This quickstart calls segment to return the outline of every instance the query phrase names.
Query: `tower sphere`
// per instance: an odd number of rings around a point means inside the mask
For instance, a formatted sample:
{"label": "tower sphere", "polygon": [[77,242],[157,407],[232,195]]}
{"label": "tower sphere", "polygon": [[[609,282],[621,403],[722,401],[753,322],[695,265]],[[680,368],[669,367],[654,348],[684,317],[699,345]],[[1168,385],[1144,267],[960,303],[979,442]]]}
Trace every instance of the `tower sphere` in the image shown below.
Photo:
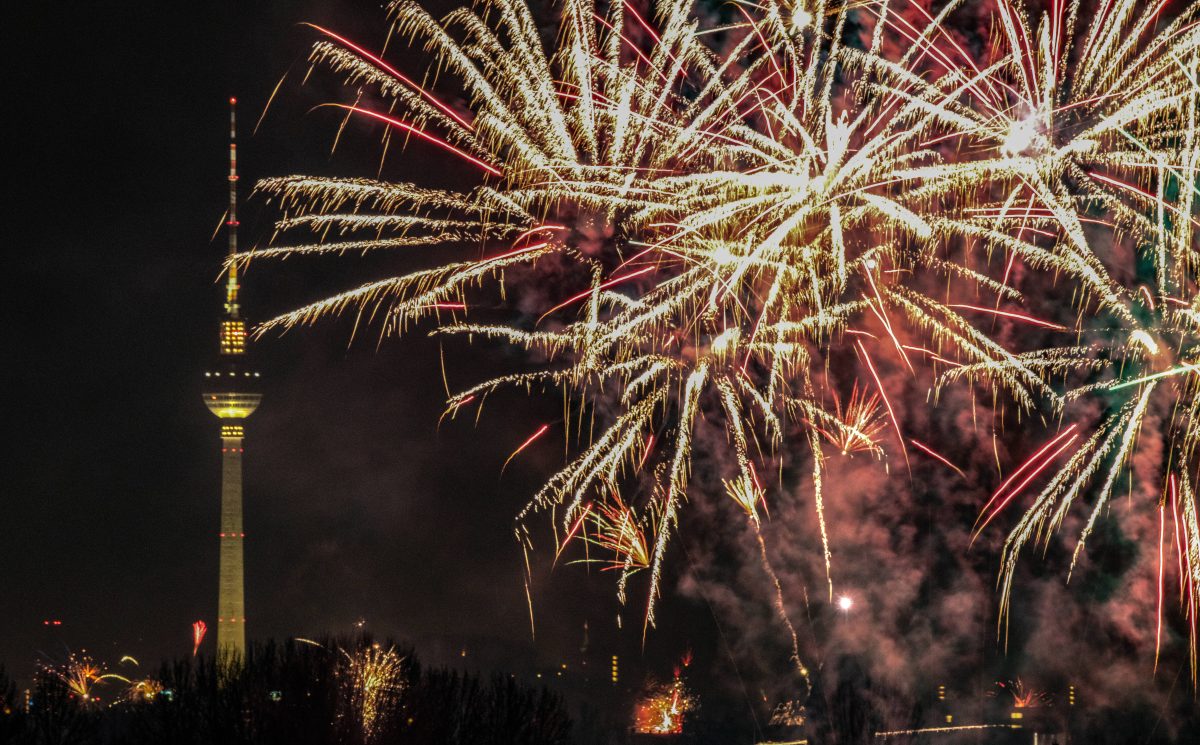
{"label": "tower sphere", "polygon": [[222,419],[240,420],[249,417],[257,408],[261,400],[259,373],[251,370],[238,360],[222,359],[205,374],[204,386],[202,394],[205,405],[216,416]]}

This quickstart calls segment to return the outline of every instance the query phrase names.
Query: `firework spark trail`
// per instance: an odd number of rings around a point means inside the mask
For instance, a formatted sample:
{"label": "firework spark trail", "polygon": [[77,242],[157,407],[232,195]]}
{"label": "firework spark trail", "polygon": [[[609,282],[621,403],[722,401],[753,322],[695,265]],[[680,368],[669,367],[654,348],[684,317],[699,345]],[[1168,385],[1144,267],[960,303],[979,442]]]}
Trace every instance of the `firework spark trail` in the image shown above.
{"label": "firework spark trail", "polygon": [[766,545],[760,530],[755,529],[758,542],[763,566],[771,580],[775,590],[775,605],[777,613],[787,629],[791,644],[791,660],[804,682],[806,695],[812,691],[813,686],[808,668],[801,659],[797,634],[794,626],[786,609],[782,587],[778,577],[768,559]]}
{"label": "firework spark trail", "polygon": [[809,670],[801,658],[797,633],[786,608],[782,585],[770,561],[757,512],[757,506],[761,503],[765,506],[765,496],[752,471],[735,480],[725,482],[726,492],[731,498],[744,512],[757,540],[762,567],[770,579],[774,589],[774,604],[776,612],[789,633],[791,648],[791,661],[805,684],[804,697],[812,692],[812,683]]}
{"label": "firework spark trail", "polygon": [[[1010,502],[1018,496],[1030,482],[1038,476],[1072,445],[1077,438],[1077,434],[1072,434],[1063,443],[1043,458],[1038,466],[1032,469],[1028,475],[1019,483],[1011,488],[1001,501],[992,508],[991,505],[1004,491],[998,491],[985,507],[979,518],[983,520],[974,531],[977,538],[992,520],[1000,514]],[[1032,465],[1041,452],[1026,462],[1028,465]],[[1061,437],[1051,443],[1056,444]],[[991,507],[990,514],[986,511]]]}
{"label": "firework spark trail", "polygon": [[906,737],[925,734],[946,734],[958,732],[966,732],[996,729],[1005,729],[1009,730],[1020,729],[1020,725],[1014,724],[974,724],[972,725],[958,725],[898,730],[882,731],[876,732],[874,737],[884,739],[894,737]]}
{"label": "firework spark trail", "polygon": [[965,478],[966,474],[962,470],[940,454],[935,451],[927,445],[914,439],[908,438],[911,444],[950,468]]}
{"label": "firework spark trail", "polygon": [[524,450],[531,445],[548,431],[550,426],[549,424],[544,424],[528,438],[509,455],[502,466],[501,471],[503,473],[509,463]]}
{"label": "firework spark trail", "polygon": [[[1184,174],[1199,173],[1200,5],[1184,3],[1172,16],[1128,0],[1104,0],[1101,11],[1085,18],[1078,1],[1057,3],[1040,16],[1020,0],[1000,0],[998,35],[977,60],[946,29],[959,3],[917,20],[864,4],[877,21],[870,49],[845,43],[844,30],[861,6],[834,2],[815,13],[774,0],[743,8],[719,55],[685,2],[662,2],[648,15],[628,4],[565,0],[555,48],[548,50],[531,9],[520,0],[486,0],[437,20],[413,1],[390,4],[396,34],[420,40],[472,109],[466,116],[360,45],[324,29],[311,57],[387,101],[387,113],[357,105],[342,108],[422,138],[483,173],[474,189],[446,190],[378,181],[300,177],[269,179],[258,187],[281,207],[278,236],[317,236],[236,256],[236,262],[306,255],[474,243],[484,256],[365,284],[273,319],[259,333],[349,311],[394,335],[429,321],[439,333],[513,344],[548,362],[545,368],[491,379],[450,397],[448,412],[502,387],[560,388],[598,423],[518,517],[553,510],[568,535],[590,508],[600,538],[620,561],[620,596],[632,571],[649,568],[646,623],[653,624],[665,553],[689,495],[693,443],[702,427],[723,430],[742,479],[784,446],[785,424],[799,424],[808,439],[814,504],[832,600],[834,572],[824,513],[822,439],[907,458],[906,437],[880,370],[887,364],[918,373],[906,350],[929,348],[925,360],[944,367],[933,392],[962,381],[1011,396],[1021,410],[1056,415],[1083,397],[1111,397],[1119,404],[1044,486],[1005,544],[1001,586],[1006,610],[1016,559],[1026,544],[1059,528],[1071,504],[1104,472],[1073,565],[1152,412],[1160,412],[1181,489],[1179,520],[1190,619],[1200,570],[1200,536],[1188,477],[1200,442],[1200,298],[1196,295],[1195,188],[1183,188]],[[472,296],[503,299],[538,282],[548,264],[562,278],[535,329],[511,322],[471,323]],[[831,368],[837,352],[857,351],[897,436],[894,448],[875,444],[873,405],[840,407],[840,396],[857,387],[854,370]],[[1118,232],[1144,248],[1156,272],[1149,294],[1122,284],[1113,255],[1089,231]],[[1006,480],[985,509],[989,521],[1066,450],[1058,440]],[[1011,285],[1019,261],[1026,285],[1062,278],[1073,290],[1060,319]],[[1029,330],[1030,346],[1014,352],[999,342],[994,328],[1015,322]],[[1077,334],[1074,346],[1038,346],[1037,331]],[[859,335],[889,340],[888,359],[870,357]],[[896,56],[883,52],[883,28],[911,42]],[[523,523],[516,531],[526,552],[533,543]],[[987,329],[957,311],[987,318]],[[625,526],[644,537],[638,548]]]}
{"label": "firework spark trail", "polygon": [[1156,622],[1154,671],[1156,674],[1161,648],[1162,626],[1163,594],[1163,544],[1165,529],[1165,504],[1159,504],[1159,526],[1157,548]]}
{"label": "firework spark trail", "polygon": [[1032,466],[1047,452],[1065,438],[1071,435],[1077,425],[1073,424],[1055,438],[1044,445],[1036,452],[1022,463],[997,489],[984,507],[983,512],[987,511],[998,498],[1007,491],[1009,486],[1023,473]]}

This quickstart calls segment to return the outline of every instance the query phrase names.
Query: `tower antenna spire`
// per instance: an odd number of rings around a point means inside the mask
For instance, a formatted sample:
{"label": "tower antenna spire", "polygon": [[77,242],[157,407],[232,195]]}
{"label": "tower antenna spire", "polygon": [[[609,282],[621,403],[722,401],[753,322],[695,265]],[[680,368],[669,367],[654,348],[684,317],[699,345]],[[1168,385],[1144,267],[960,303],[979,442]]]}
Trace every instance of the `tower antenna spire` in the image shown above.
{"label": "tower antenna spire", "polygon": [[238,181],[237,166],[236,122],[236,98],[230,97],[229,167],[228,184],[229,197],[227,226],[228,230],[228,258],[225,311],[229,318],[237,318],[239,314],[238,293],[239,288],[237,266],[233,261],[238,251],[237,236],[239,223],[237,215],[237,185]]}

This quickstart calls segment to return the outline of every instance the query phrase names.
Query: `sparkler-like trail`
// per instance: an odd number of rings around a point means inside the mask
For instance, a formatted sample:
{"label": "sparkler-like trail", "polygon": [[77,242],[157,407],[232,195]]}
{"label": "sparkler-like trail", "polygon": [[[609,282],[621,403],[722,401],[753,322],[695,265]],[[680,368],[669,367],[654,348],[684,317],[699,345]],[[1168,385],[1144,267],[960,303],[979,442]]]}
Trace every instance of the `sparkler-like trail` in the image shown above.
{"label": "sparkler-like trail", "polygon": [[[1025,411],[1060,417],[1081,398],[1102,401],[1108,412],[1093,430],[1059,438],[1010,476],[985,509],[986,526],[1070,448],[1076,448],[1040,489],[1005,544],[1001,588],[1007,609],[1018,555],[1029,542],[1050,539],[1077,498],[1093,502],[1075,560],[1145,436],[1164,439],[1163,479],[1179,485],[1172,505],[1194,668],[1200,549],[1194,494],[1200,426],[1200,306],[1195,216],[1200,189],[1200,2],[1101,0],[1093,11],[1068,0],[1037,11],[1020,0],[998,0],[993,42],[969,53],[948,29],[963,2],[948,2],[936,16],[910,13],[910,0],[738,3],[740,21],[716,30],[692,15],[690,2],[661,0],[646,14],[629,3],[564,0],[554,41],[544,36],[524,0],[485,0],[436,20],[412,0],[389,5],[397,36],[418,39],[460,89],[448,97],[425,89],[362,46],[323,28],[311,56],[384,104],[349,108],[366,122],[416,135],[411,147],[439,148],[479,179],[473,189],[439,190],[408,183],[298,176],[265,180],[258,188],[279,204],[278,245],[239,255],[235,261],[472,243],[482,256],[369,283],[277,317],[261,330],[308,324],[330,314],[353,313],[395,335],[428,321],[438,334],[479,337],[523,347],[547,365],[486,381],[450,397],[450,413],[504,386],[564,390],[569,459],[521,511],[518,538],[529,547],[528,517],[552,509],[565,534],[612,553],[621,597],[633,572],[648,568],[646,624],[653,624],[664,558],[687,498],[711,498],[713,484],[691,484],[693,446],[701,429],[721,429],[730,451],[696,453],[727,464],[728,481],[756,494],[750,511],[779,489],[758,480],[797,427],[805,438],[831,600],[837,570],[825,523],[822,445],[908,462],[907,443],[955,469],[934,444],[908,438],[890,389],[894,375],[935,374],[934,402],[947,385],[969,384]],[[558,283],[537,324],[471,321],[473,298],[507,298],[552,274]],[[1145,281],[1127,267],[1130,254],[1151,267]],[[881,403],[897,436],[884,437]]]}

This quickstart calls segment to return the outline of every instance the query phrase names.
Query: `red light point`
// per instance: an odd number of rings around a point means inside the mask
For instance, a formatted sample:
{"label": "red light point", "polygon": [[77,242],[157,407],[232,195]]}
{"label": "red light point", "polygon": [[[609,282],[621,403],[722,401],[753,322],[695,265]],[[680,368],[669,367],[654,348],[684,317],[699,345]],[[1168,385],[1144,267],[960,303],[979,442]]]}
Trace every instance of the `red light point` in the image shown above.
{"label": "red light point", "polygon": [[237,103],[237,99],[234,97],[230,97],[229,101],[231,105],[235,105]]}

